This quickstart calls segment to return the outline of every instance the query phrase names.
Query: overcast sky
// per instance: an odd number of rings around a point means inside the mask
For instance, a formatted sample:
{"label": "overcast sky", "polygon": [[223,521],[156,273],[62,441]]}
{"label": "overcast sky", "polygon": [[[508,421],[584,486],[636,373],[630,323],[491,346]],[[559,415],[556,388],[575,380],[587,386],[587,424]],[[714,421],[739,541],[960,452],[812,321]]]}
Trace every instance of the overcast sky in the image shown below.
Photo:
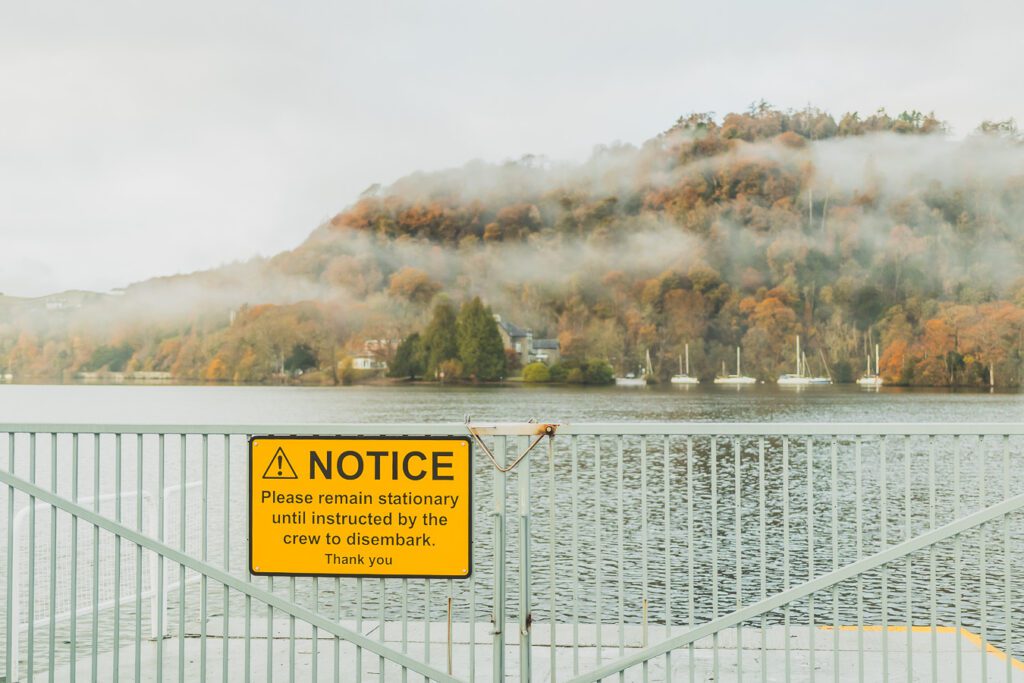
{"label": "overcast sky", "polygon": [[105,290],[157,275],[185,272],[291,248],[373,182],[388,183],[409,172],[460,165],[471,159],[500,161],[533,152],[559,160],[583,159],[597,143],[639,143],[663,130],[684,112],[741,110],[760,97],[782,107],[818,106],[834,112],[933,108],[961,136],[985,118],[1024,117],[1024,51],[1020,36],[1024,3],[1006,0],[821,2],[813,0],[688,2],[519,0],[505,3],[470,0],[286,2],[4,2],[0,16],[0,293],[33,296],[69,288]]}

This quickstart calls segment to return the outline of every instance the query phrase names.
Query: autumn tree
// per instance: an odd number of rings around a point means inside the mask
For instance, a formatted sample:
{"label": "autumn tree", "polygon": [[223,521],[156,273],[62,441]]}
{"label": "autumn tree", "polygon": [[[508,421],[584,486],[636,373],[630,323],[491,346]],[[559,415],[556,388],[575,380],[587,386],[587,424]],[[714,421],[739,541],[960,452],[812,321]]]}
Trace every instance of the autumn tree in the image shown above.
{"label": "autumn tree", "polygon": [[425,271],[409,266],[404,266],[390,277],[389,293],[394,296],[403,298],[413,303],[423,304],[428,303],[441,290],[441,285],[430,277]]}

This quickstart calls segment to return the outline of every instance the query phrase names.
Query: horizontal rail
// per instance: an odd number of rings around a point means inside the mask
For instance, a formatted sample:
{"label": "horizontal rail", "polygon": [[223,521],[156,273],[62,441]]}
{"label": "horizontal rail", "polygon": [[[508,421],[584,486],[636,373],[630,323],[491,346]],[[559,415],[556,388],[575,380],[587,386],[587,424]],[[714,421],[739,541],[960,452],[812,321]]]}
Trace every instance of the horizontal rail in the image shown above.
{"label": "horizontal rail", "polygon": [[433,680],[445,683],[460,683],[457,679],[368,637],[344,627],[330,619],[256,586],[247,581],[152,538],[136,530],[105,517],[91,509],[67,500],[48,490],[0,469],[0,482],[77,517],[84,522],[103,529],[172,561],[264,603],[283,613],[306,622],[333,635],[386,658],[398,664]]}
{"label": "horizontal rail", "polygon": [[[1013,423],[854,423],[743,423],[709,422],[577,423],[559,423],[557,435],[712,435],[791,436],[819,436],[842,435],[879,436],[894,435],[917,436],[955,436],[1024,435],[1024,421]],[[330,435],[348,436],[386,434],[391,435],[460,435],[468,433],[465,422],[443,423],[290,424],[246,423],[231,424],[47,423],[0,423],[0,433],[117,434],[276,435]],[[473,426],[481,429],[487,425],[479,422]]]}
{"label": "horizontal rail", "polygon": [[568,683],[592,683],[719,632],[806,597],[812,594],[887,564],[969,530],[1003,517],[1024,507],[1024,494],[1020,494],[927,532],[843,567],[805,582],[799,586],[779,593],[644,649],[571,679]]}
{"label": "horizontal rail", "polygon": [[[1021,501],[1024,423],[898,422],[794,423],[708,422],[505,422],[487,419],[470,422],[372,424],[0,423],[5,472],[17,482],[6,496],[7,546],[13,551],[18,518],[55,506],[128,542],[141,533],[135,557],[109,565],[136,575],[137,587],[117,579],[113,585],[125,604],[139,603],[127,620],[115,609],[112,662],[119,666],[120,621],[135,622],[135,665],[141,660],[144,547],[158,557],[163,608],[150,620],[167,630],[167,593],[178,567],[163,577],[165,562],[197,570],[203,581],[202,589],[178,596],[179,658],[188,646],[184,616],[191,613],[202,626],[196,678],[209,675],[207,623],[220,622],[223,635],[245,626],[244,660],[222,649],[219,659],[226,680],[234,659],[245,662],[244,679],[264,648],[269,672],[275,659],[275,615],[289,620],[289,668],[296,672],[296,622],[312,623],[312,634],[333,634],[335,676],[341,670],[343,640],[356,644],[355,671],[367,672],[363,654],[378,653],[382,674],[409,654],[410,635],[424,643],[419,667],[446,669],[436,653],[445,618],[473,634],[501,607],[500,624],[522,622],[518,648],[550,648],[551,680],[583,675],[593,665],[612,677],[630,667],[669,666],[699,639],[734,628],[741,646],[743,629],[761,624],[762,650],[770,629],[810,628],[809,666],[814,669],[814,627],[842,628],[850,623],[930,625],[936,662],[935,629],[946,623],[975,627],[986,647],[1002,646],[1011,657],[1024,651],[1024,631],[1013,621],[1022,592],[1013,584],[1024,554],[1015,517],[987,524],[978,537],[954,532],[955,549],[933,545],[913,558],[892,545],[940,528],[992,503],[1016,505]],[[248,436],[467,436],[481,434],[474,501],[480,510],[497,510],[474,521],[478,553],[473,580],[453,585],[337,579],[326,597],[322,577],[251,583],[243,559]],[[92,648],[75,648],[76,621],[60,632],[42,605],[75,602],[84,572],[68,586],[53,580],[69,541],[53,515],[42,515],[33,537],[44,550],[47,530],[61,539],[24,574],[27,584],[7,579],[7,604],[39,604],[29,615],[28,662],[65,654],[54,642],[69,633],[67,656],[72,661],[100,653],[97,598],[76,605],[92,605]],[[181,498],[181,519],[201,519],[202,537],[160,536],[144,528],[142,515],[122,534],[121,511],[115,521],[78,496],[79,462],[93,467],[93,491],[108,497],[156,495],[165,480],[200,478],[201,492]],[[522,488],[532,460],[534,482],[505,509],[508,478],[496,472],[493,487],[481,485],[488,450],[500,464],[524,457],[517,481]],[[476,636],[456,636],[455,676],[472,680],[479,672]],[[869,560],[884,562],[881,590],[863,591]],[[18,656],[17,628],[9,628],[0,666]],[[537,544],[511,559],[503,555],[510,537]],[[505,630],[491,628],[495,655],[508,653]],[[218,596],[223,582],[223,605],[212,619],[206,578]],[[548,595],[523,590],[521,581],[528,570]],[[266,640],[255,646],[252,622],[266,618]],[[717,641],[706,669],[717,679],[721,654]],[[511,587],[507,600],[491,596],[492,580]],[[324,651],[315,644],[310,662],[314,679]],[[324,617],[366,640],[358,641],[323,623]],[[546,447],[527,458],[524,451],[535,438]],[[24,504],[19,491],[36,497],[36,507]],[[704,667],[690,649],[689,667]],[[860,642],[857,657],[875,656]],[[78,434],[93,447],[78,451]],[[12,480],[0,473],[0,492]],[[223,537],[222,552],[210,540]],[[518,522],[518,536],[506,528]]]}

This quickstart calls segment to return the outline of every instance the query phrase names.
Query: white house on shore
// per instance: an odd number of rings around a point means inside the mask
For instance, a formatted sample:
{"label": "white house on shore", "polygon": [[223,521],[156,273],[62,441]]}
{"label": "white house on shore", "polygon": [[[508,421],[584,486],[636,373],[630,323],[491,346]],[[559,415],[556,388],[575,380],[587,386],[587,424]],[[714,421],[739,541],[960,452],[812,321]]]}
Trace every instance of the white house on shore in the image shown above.
{"label": "white house on shore", "polygon": [[386,370],[388,366],[386,362],[370,355],[359,355],[352,358],[352,368],[360,370]]}
{"label": "white house on shore", "polygon": [[402,339],[369,339],[364,341],[362,352],[352,357],[352,368],[359,370],[388,370],[387,358],[392,357]]}

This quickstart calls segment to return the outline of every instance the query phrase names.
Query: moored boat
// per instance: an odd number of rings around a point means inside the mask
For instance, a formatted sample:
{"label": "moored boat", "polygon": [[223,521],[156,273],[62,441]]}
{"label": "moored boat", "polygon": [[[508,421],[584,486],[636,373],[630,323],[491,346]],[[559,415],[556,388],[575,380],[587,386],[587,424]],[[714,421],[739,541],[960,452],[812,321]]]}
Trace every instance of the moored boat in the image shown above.
{"label": "moored boat", "polygon": [[876,343],[875,348],[875,363],[874,372],[872,372],[871,357],[868,353],[867,360],[866,373],[857,380],[857,384],[863,387],[870,388],[878,388],[883,386],[884,382],[879,373],[879,347]]}
{"label": "moored boat", "polygon": [[741,368],[741,356],[740,347],[737,347],[737,367],[736,374],[727,376],[724,361],[723,366],[722,374],[714,379],[714,384],[737,385],[743,385],[756,384],[756,378],[742,375]]}
{"label": "moored boat", "polygon": [[690,376],[689,359],[689,352],[688,343],[685,346],[685,372],[683,365],[683,357],[679,358],[680,366],[680,372],[671,377],[670,382],[677,385],[692,385],[699,384],[700,380],[696,377]]}

